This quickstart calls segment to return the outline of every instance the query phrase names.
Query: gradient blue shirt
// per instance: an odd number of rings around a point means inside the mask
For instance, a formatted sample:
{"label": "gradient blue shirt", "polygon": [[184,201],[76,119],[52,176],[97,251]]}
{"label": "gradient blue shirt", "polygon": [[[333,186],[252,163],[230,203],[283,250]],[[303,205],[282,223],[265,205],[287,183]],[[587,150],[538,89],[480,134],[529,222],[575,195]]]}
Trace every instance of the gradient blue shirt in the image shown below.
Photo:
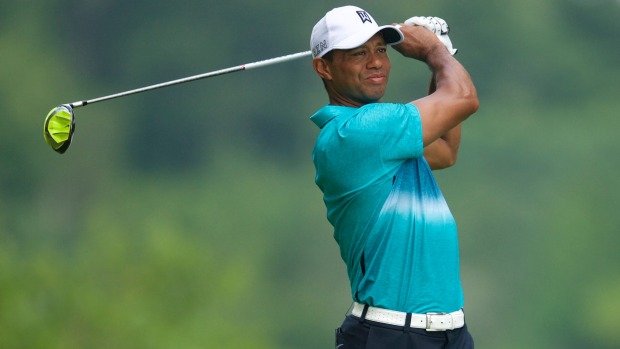
{"label": "gradient blue shirt", "polygon": [[323,193],[329,222],[334,226],[334,238],[339,244],[341,256],[346,264],[353,299],[358,302],[387,309],[416,313],[457,311],[463,307],[463,294],[460,281],[458,237],[455,221],[424,157],[421,120],[417,108],[411,104],[374,103],[358,108],[326,105],[310,118],[321,129],[312,155],[316,170],[316,183]]}

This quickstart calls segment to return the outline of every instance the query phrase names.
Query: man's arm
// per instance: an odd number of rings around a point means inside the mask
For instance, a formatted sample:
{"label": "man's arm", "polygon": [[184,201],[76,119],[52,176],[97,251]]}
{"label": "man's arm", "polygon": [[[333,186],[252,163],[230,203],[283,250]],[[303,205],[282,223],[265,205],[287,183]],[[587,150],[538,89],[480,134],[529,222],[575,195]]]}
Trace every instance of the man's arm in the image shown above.
{"label": "man's arm", "polygon": [[456,163],[457,159],[461,136],[461,125],[459,124],[454,128],[446,133],[446,134],[424,148],[424,156],[429,165],[432,170],[438,170],[447,168],[452,166]]}
{"label": "man's arm", "polygon": [[448,51],[434,33],[420,26],[410,26],[404,25],[400,28],[406,39],[394,48],[405,56],[426,62],[433,74],[435,85],[435,90],[427,96],[412,102],[420,111],[422,123],[423,141],[425,148],[444,136],[443,140],[432,147],[447,146],[440,151],[432,150],[432,152],[443,158],[442,154],[452,154],[455,146],[457,151],[460,140],[460,124],[477,110],[479,104],[475,87],[468,73],[464,68]]}
{"label": "man's arm", "polygon": [[[434,170],[444,169],[452,166],[456,163],[461,139],[461,123],[454,128],[450,130],[445,134],[424,148],[424,156],[431,169]],[[429,87],[429,95],[436,91],[436,84],[434,75],[433,74]]]}

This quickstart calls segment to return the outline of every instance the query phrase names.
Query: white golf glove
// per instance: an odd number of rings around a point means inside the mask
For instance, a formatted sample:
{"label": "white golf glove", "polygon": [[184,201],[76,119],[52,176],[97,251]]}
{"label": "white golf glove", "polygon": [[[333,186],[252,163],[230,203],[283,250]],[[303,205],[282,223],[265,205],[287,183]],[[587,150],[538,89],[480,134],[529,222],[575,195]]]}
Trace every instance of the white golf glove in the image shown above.
{"label": "white golf glove", "polygon": [[459,49],[454,48],[448,35],[449,33],[449,27],[445,20],[437,17],[422,17],[416,16],[410,18],[403,23],[413,26],[416,25],[421,26],[431,31],[437,35],[440,40],[452,55],[455,55]]}

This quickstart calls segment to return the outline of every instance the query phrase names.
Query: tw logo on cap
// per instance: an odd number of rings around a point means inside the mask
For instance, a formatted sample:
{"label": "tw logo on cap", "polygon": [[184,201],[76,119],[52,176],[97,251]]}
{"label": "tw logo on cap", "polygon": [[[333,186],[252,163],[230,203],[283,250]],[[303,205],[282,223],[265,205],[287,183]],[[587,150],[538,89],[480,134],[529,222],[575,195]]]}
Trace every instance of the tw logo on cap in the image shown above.
{"label": "tw logo on cap", "polygon": [[362,20],[362,24],[366,22],[373,23],[372,20],[372,19],[369,14],[365,11],[356,11],[361,20]]}

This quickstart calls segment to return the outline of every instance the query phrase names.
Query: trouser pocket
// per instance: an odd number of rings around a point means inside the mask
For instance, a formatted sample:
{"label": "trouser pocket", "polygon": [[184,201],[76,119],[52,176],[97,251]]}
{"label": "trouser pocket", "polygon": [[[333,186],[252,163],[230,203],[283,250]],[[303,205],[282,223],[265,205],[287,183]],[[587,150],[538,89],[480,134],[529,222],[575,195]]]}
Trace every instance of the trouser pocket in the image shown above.
{"label": "trouser pocket", "polygon": [[335,348],[338,349],[345,349],[344,346],[344,335],[341,328],[340,327],[335,330]]}
{"label": "trouser pocket", "polygon": [[335,349],[362,349],[366,348],[366,342],[368,335],[369,329],[368,325],[361,322],[357,319],[351,316],[347,316],[341,326],[335,330]]}

